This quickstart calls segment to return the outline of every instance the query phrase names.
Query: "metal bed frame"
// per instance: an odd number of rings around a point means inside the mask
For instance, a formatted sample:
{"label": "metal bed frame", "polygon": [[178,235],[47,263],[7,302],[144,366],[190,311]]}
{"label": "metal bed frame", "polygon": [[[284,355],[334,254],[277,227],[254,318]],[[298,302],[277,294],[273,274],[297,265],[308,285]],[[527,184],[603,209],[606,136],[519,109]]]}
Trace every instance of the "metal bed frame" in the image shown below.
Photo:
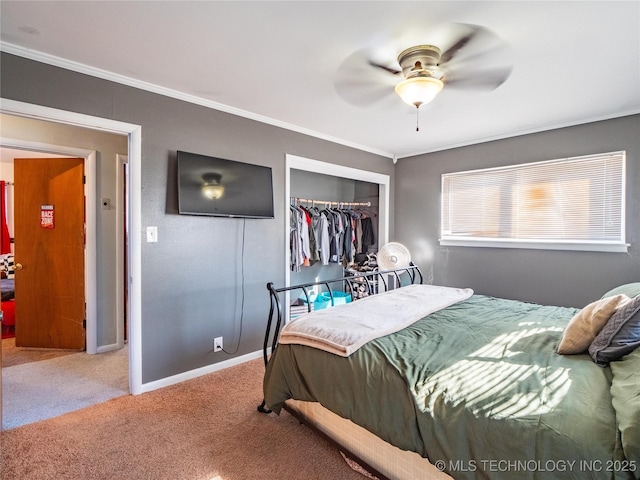
{"label": "metal bed frame", "polygon": [[[351,292],[355,291],[357,286],[366,285],[368,295],[373,295],[390,289],[390,280],[395,279],[394,288],[401,288],[403,284],[403,277],[409,281],[405,284],[423,284],[423,275],[417,265],[410,263],[408,267],[386,270],[376,270],[362,272],[356,271],[349,275],[339,278],[308,283],[279,288],[275,288],[271,281],[267,285],[270,297],[270,307],[263,345],[263,359],[266,368],[268,362],[269,340],[271,336],[272,325],[274,326],[271,347],[271,352],[275,351],[278,344],[279,332],[283,325],[284,311],[281,299],[281,293],[299,290],[303,292],[307,305],[307,312],[311,312],[312,303],[310,294],[310,290],[323,285],[329,294],[331,305],[334,306],[334,291],[330,285],[339,283],[342,287],[346,284]],[[257,410],[263,413],[272,413],[266,406],[264,399]]]}

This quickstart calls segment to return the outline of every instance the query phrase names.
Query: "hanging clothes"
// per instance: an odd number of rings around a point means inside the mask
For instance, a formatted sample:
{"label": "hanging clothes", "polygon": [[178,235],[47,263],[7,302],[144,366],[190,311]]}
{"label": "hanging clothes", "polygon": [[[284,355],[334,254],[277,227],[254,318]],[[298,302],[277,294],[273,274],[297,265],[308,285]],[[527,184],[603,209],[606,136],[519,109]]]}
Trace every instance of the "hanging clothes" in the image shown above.
{"label": "hanging clothes", "polygon": [[352,251],[353,247],[353,235],[352,228],[351,215],[348,210],[346,211],[342,211],[344,229],[343,240],[343,254],[342,256],[344,265],[347,265],[351,263],[353,259],[353,255]]}
{"label": "hanging clothes", "polygon": [[[328,208],[333,203],[337,203],[339,207],[343,207],[343,203],[333,202],[317,202],[326,204],[325,208],[320,210],[314,206],[309,208],[297,204],[298,199],[292,197],[290,207],[290,266],[292,271],[300,272],[302,267],[312,265],[320,261],[322,265],[337,264],[342,264],[346,266],[353,262],[356,254],[374,243],[373,229],[370,217],[363,228],[362,222],[368,214],[347,208]],[[365,241],[370,243],[366,244],[362,242],[363,236]],[[368,233],[363,235],[363,229]],[[345,203],[350,206],[355,204]]]}
{"label": "hanging clothes", "polygon": [[318,211],[313,218],[315,222],[314,225],[315,230],[314,234],[316,239],[319,259],[322,265],[328,265],[330,257],[329,221],[325,215]]}
{"label": "hanging clothes", "polygon": [[375,236],[372,221],[370,217],[366,217],[361,219],[362,233],[361,244],[361,248],[360,253],[367,253],[369,247],[375,243]]}
{"label": "hanging clothes", "polygon": [[329,246],[329,263],[338,263],[337,237],[337,233],[336,218],[331,210],[326,209],[322,211],[327,219],[328,226]]}
{"label": "hanging clothes", "polygon": [[297,272],[301,271],[301,264],[300,255],[301,247],[300,238],[298,232],[298,218],[294,207],[290,205],[290,233],[289,237],[290,247],[290,267],[291,271]]}
{"label": "hanging clothes", "polygon": [[309,241],[309,263],[313,264],[320,260],[319,255],[318,246],[318,242],[316,238],[316,229],[314,223],[317,223],[317,219],[314,218],[314,213],[309,209],[301,206],[300,207],[304,213],[306,218]]}
{"label": "hanging clothes", "polygon": [[308,229],[305,218],[301,210],[295,206],[291,205],[290,210],[290,266],[292,271],[297,272],[301,272],[301,267],[308,263],[309,253],[309,248]]}

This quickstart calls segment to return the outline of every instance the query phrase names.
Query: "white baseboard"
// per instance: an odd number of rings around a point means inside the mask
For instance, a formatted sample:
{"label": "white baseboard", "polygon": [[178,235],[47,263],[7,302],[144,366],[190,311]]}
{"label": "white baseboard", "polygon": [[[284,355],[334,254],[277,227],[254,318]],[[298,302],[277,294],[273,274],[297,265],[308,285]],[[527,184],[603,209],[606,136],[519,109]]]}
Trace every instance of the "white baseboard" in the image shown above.
{"label": "white baseboard", "polygon": [[123,347],[121,347],[116,343],[114,344],[99,346],[97,347],[96,352],[98,354],[104,353],[112,351],[118,350]]}
{"label": "white baseboard", "polygon": [[141,394],[179,383],[234,366],[263,357],[263,351],[259,350],[254,352],[237,357],[193,370],[169,377],[154,381],[142,384]]}

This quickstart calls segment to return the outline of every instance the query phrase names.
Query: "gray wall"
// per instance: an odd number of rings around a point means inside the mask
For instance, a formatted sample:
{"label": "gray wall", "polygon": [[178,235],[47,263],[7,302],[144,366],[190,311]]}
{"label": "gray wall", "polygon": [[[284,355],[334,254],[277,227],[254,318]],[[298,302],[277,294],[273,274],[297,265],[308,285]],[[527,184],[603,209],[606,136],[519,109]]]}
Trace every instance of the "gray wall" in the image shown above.
{"label": "gray wall", "polygon": [[[2,52],[0,79],[3,98],[36,104],[141,125],[142,129],[142,226],[158,225],[159,243],[142,243],[142,382],[146,383],[260,350],[268,308],[267,281],[284,284],[285,272],[284,264],[285,226],[289,215],[284,210],[285,153],[389,175],[393,175],[393,164],[389,159],[251,120],[11,55]],[[176,149],[272,167],[276,210],[275,219],[265,220],[183,216],[177,214]],[[224,336],[226,348],[232,355],[212,352],[213,337]],[[244,309],[240,302],[244,293]]]}
{"label": "gray wall", "polygon": [[[473,288],[477,293],[554,305],[581,307],[595,300],[612,287],[640,279],[640,114],[606,121],[597,122],[402,159],[397,162],[395,174],[395,239],[407,244],[415,260],[425,272],[429,281],[435,284]],[[441,173],[501,166],[613,151],[627,150],[626,240],[630,245],[628,254],[492,248],[439,247]]]}

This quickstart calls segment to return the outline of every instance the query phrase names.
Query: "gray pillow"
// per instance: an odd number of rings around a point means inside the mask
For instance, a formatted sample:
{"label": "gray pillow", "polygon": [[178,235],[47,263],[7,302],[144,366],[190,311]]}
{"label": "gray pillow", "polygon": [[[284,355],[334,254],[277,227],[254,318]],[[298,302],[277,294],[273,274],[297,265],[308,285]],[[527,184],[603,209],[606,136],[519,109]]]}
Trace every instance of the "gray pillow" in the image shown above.
{"label": "gray pillow", "polygon": [[631,352],[636,348],[640,346],[640,295],[623,304],[613,314],[589,347],[589,352],[595,363],[601,366],[606,366],[609,362],[614,361]]}

